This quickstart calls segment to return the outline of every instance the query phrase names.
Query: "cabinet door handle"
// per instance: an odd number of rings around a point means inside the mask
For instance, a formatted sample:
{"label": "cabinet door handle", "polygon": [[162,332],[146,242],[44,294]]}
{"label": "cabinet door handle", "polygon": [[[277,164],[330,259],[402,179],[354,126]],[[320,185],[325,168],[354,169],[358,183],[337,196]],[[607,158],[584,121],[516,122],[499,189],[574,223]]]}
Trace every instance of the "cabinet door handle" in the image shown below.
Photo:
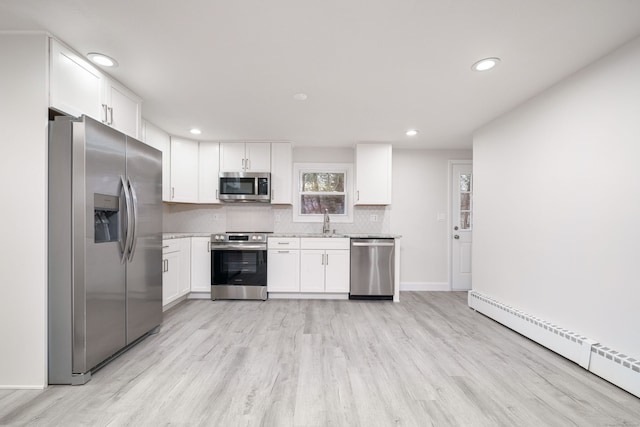
{"label": "cabinet door handle", "polygon": [[250,167],[250,159],[246,159],[245,166],[246,164],[246,169],[248,170],[252,169]]}
{"label": "cabinet door handle", "polygon": [[289,242],[279,242],[276,244],[281,245],[288,245],[291,243]]}
{"label": "cabinet door handle", "polygon": [[289,251],[278,251],[278,253],[283,253],[283,254],[287,253],[287,254],[291,252]]}
{"label": "cabinet door handle", "polygon": [[216,200],[220,199],[219,198],[219,190],[216,190],[215,197]]}
{"label": "cabinet door handle", "polygon": [[243,171],[245,169],[245,165],[246,159],[243,158],[242,161],[242,167]]}
{"label": "cabinet door handle", "polygon": [[326,254],[326,261],[325,265],[329,265],[328,258],[329,260],[328,255],[330,254]]}
{"label": "cabinet door handle", "polygon": [[108,107],[109,115],[110,118],[107,124],[112,125],[113,123],[113,107]]}
{"label": "cabinet door handle", "polygon": [[171,199],[173,200],[175,196],[175,187],[171,187]]}
{"label": "cabinet door handle", "polygon": [[107,123],[108,114],[107,111],[108,109],[107,104],[102,104],[103,114],[103,115],[102,123]]}
{"label": "cabinet door handle", "polygon": [[325,263],[325,256],[326,255],[322,254],[321,263],[323,266]]}
{"label": "cabinet door handle", "polygon": [[359,190],[355,193],[357,193],[356,201],[359,201]]}

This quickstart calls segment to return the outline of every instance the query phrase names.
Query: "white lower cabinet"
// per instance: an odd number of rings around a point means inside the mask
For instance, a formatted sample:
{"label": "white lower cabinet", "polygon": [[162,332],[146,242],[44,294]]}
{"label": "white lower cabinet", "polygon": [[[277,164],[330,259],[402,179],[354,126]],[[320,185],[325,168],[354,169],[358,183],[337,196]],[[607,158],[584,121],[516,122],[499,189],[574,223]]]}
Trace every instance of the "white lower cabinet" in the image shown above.
{"label": "white lower cabinet", "polygon": [[190,238],[179,238],[177,239],[169,239],[163,240],[163,260],[162,264],[163,272],[163,307],[171,303],[181,297],[189,293],[191,286],[191,280],[190,261],[191,255]]}
{"label": "white lower cabinet", "polygon": [[177,252],[163,253],[163,272],[162,276],[163,292],[163,306],[172,302],[179,297],[179,282],[181,265],[180,264],[180,251]]}
{"label": "white lower cabinet", "polygon": [[313,293],[348,293],[350,289],[350,253],[349,246],[351,241],[347,238],[301,238],[300,243],[300,292]]}
{"label": "white lower cabinet", "polygon": [[346,293],[350,292],[350,250],[325,250],[325,287],[324,291],[327,293]]}
{"label": "white lower cabinet", "polygon": [[268,273],[267,288],[269,293],[309,293],[320,294],[324,293],[341,294],[347,294],[350,289],[350,239],[346,238],[268,238]]}
{"label": "white lower cabinet", "polygon": [[268,238],[268,250],[267,257],[268,261],[267,278],[267,292],[300,292],[300,261],[299,238]]}
{"label": "white lower cabinet", "polygon": [[211,293],[211,266],[210,237],[191,237],[191,292],[200,292]]}

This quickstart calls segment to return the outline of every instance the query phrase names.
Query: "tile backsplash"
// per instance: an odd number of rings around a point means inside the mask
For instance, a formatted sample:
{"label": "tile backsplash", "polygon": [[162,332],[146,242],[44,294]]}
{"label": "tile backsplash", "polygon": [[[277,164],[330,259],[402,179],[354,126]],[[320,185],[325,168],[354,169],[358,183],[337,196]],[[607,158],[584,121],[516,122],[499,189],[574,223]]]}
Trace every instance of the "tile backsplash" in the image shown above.
{"label": "tile backsplash", "polygon": [[[292,206],[248,204],[244,205],[206,205],[172,204],[163,203],[163,232],[205,232],[246,231],[258,231],[282,233],[319,233],[322,229],[322,223],[309,223],[293,222]],[[390,208],[383,206],[354,207],[354,223],[332,223],[330,227],[339,233],[351,233],[355,234],[372,233],[390,233]]]}

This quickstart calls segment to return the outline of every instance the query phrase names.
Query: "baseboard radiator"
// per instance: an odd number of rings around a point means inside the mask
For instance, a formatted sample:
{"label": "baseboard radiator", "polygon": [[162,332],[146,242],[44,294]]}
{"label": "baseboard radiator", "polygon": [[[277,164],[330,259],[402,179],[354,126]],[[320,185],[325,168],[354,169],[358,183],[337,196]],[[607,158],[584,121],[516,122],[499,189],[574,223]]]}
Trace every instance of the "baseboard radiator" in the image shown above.
{"label": "baseboard radiator", "polygon": [[640,361],[609,348],[596,341],[580,335],[501,303],[475,291],[468,291],[468,305],[473,309],[559,354],[604,379],[640,398]]}

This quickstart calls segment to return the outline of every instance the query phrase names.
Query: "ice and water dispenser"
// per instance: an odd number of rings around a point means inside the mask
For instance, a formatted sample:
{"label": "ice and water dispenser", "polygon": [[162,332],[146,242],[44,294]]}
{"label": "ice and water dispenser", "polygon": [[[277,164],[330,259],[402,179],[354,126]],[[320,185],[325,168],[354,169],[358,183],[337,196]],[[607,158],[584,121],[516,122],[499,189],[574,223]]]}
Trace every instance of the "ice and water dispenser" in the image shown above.
{"label": "ice and water dispenser", "polygon": [[115,242],[119,241],[120,220],[119,203],[119,198],[115,196],[106,195],[94,193],[94,209],[95,243]]}

